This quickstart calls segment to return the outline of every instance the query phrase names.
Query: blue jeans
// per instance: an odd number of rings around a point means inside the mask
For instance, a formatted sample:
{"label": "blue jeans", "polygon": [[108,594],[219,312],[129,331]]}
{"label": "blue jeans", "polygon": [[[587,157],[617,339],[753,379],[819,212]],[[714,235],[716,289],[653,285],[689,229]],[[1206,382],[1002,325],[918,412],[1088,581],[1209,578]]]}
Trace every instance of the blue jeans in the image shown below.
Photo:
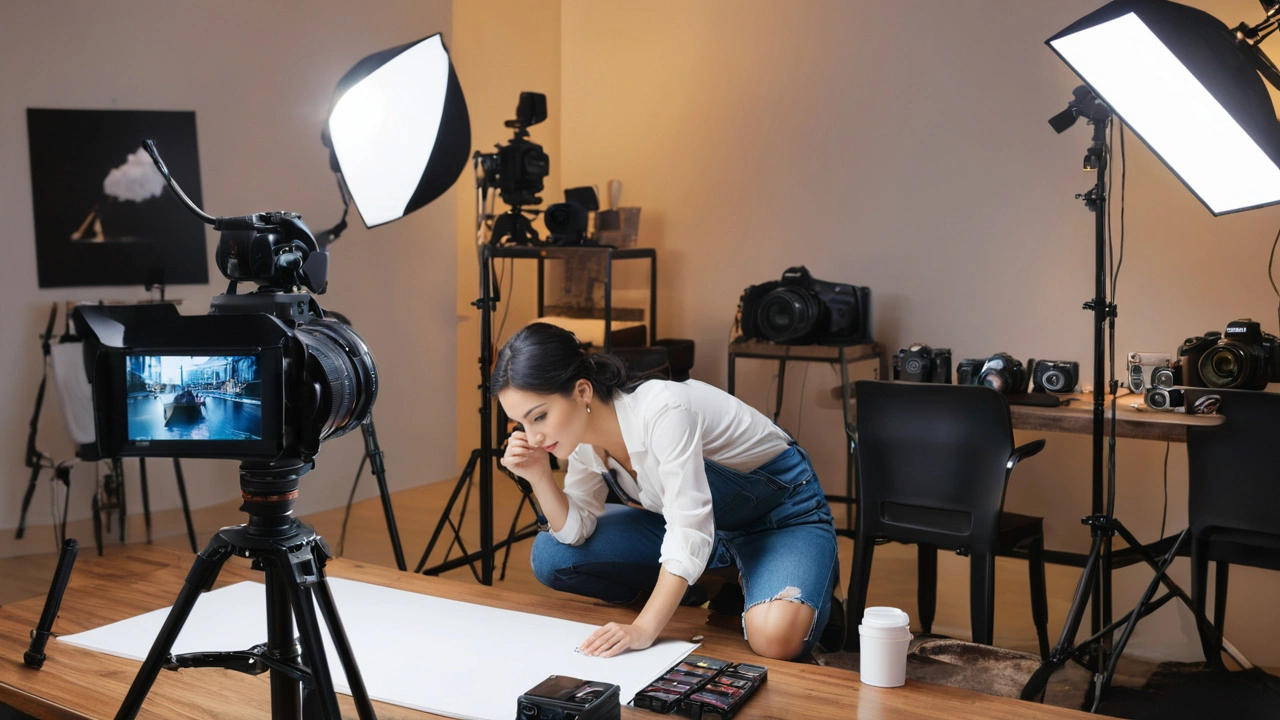
{"label": "blue jeans", "polygon": [[[832,594],[839,572],[836,536],[832,515],[807,453],[795,444],[764,465],[745,473],[705,460],[705,468],[712,495],[716,534],[708,569],[736,565],[742,578],[745,609],[776,599],[803,603],[816,611],[800,657],[811,651],[830,615]],[[628,603],[654,587],[660,571],[659,556],[666,523],[660,514],[623,505],[609,505],[599,518],[593,534],[577,547],[561,543],[548,533],[537,534],[530,558],[536,578],[550,588],[615,603]]]}

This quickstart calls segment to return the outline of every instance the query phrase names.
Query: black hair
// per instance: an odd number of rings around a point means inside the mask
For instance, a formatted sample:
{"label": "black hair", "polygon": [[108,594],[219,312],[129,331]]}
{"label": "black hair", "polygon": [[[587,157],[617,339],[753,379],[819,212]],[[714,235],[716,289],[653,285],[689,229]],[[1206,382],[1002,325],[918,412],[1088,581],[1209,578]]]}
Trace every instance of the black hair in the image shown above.
{"label": "black hair", "polygon": [[590,353],[574,334],[558,326],[537,321],[516,332],[505,344],[499,353],[490,378],[490,391],[494,396],[509,387],[545,395],[556,394],[567,396],[572,394],[579,380],[586,379],[592,384],[595,396],[610,402],[620,393],[631,389],[624,362],[613,354]]}

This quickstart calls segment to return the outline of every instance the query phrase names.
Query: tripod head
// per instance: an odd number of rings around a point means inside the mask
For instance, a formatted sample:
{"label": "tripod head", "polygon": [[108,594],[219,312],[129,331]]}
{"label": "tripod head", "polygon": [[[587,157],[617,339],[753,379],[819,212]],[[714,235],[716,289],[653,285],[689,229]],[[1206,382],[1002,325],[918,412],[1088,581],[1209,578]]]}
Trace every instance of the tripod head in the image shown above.
{"label": "tripod head", "polygon": [[242,463],[240,467],[240,483],[243,503],[239,509],[249,514],[249,521],[245,528],[249,536],[262,539],[279,539],[289,537],[297,531],[292,514],[297,497],[301,477],[314,468],[314,462],[300,462],[285,466],[248,462]]}

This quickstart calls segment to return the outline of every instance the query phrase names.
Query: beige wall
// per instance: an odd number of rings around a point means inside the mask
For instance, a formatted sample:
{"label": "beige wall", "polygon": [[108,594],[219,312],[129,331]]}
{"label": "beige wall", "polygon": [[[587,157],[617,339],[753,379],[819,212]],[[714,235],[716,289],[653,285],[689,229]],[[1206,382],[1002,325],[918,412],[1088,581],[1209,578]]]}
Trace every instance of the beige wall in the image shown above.
{"label": "beige wall", "polygon": [[[195,110],[197,119],[204,202],[210,213],[231,215],[274,209],[299,211],[314,231],[335,223],[341,208],[319,137],[336,80],[363,55],[451,28],[451,2],[406,0],[365,5],[329,1],[302,3],[219,2],[187,3],[135,0],[107,3],[69,0],[57,3],[9,2],[0,25],[0,61],[7,70],[0,79],[0,211],[5,262],[0,263],[0,364],[5,382],[0,383],[0,522],[6,554],[48,552],[55,548],[48,531],[32,532],[22,543],[10,543],[27,477],[23,462],[27,426],[41,369],[38,340],[52,301],[143,298],[143,288],[38,289],[37,284],[25,107]],[[454,426],[454,197],[448,195],[427,208],[375,231],[366,230],[353,210],[350,229],[332,249],[330,291],[320,303],[348,314],[377,357],[382,390],[375,411],[391,486],[397,490],[453,475]],[[301,512],[344,504],[363,449],[359,432],[328,442],[302,486]],[[235,463],[191,460],[184,463],[192,506],[205,507],[239,495]],[[171,287],[169,297],[184,299],[184,313],[206,313],[210,297],[227,286],[212,264],[216,235],[209,231],[210,285]],[[74,453],[53,396],[45,404],[39,447],[61,461]],[[153,511],[175,508],[179,502],[168,463],[154,463],[150,475]],[[73,474],[71,518],[88,516],[94,472],[82,466]],[[50,523],[48,474],[32,504],[31,525]],[[135,467],[130,463],[129,506],[141,509]],[[376,491],[366,472],[361,498]]]}
{"label": "beige wall", "polygon": [[[640,243],[660,249],[661,334],[697,340],[695,377],[724,386],[727,335],[743,287],[777,277],[787,265],[806,264],[817,277],[872,287],[876,337],[892,351],[915,340],[952,348],[957,359],[1005,350],[1019,357],[1078,359],[1091,379],[1091,316],[1080,308],[1093,290],[1093,217],[1074,197],[1094,182],[1078,170],[1091,134],[1083,123],[1058,137],[1045,122],[1067,104],[1078,81],[1042,42],[1100,1],[874,2],[688,1],[561,2],[563,184],[574,185],[623,179],[626,203],[644,207]],[[1249,315],[1276,332],[1275,302],[1264,268],[1280,211],[1271,209],[1214,219],[1140,143],[1129,136],[1125,257],[1118,290],[1117,352],[1172,349],[1188,336]],[[1006,507],[1045,516],[1050,547],[1084,551],[1089,539],[1077,520],[1089,510],[1089,439],[1051,434],[1047,451],[1017,469]],[[813,451],[826,487],[836,490],[844,478],[838,407],[827,399],[837,376],[821,365],[790,371],[782,423],[795,432],[803,412],[802,442]],[[1120,441],[1118,512],[1138,537],[1154,539],[1160,529],[1165,446],[1154,442]],[[1264,610],[1280,588],[1278,575],[1243,569],[1232,573],[1229,636],[1256,662],[1279,664],[1280,620]],[[1195,658],[1199,653],[1187,612],[1165,609],[1140,626],[1132,647],[1138,654]],[[1185,524],[1186,465],[1184,448],[1174,445],[1169,458],[1169,528]],[[743,361],[738,381],[757,408],[770,404],[771,365]],[[1193,1],[1232,25],[1260,14],[1250,0]],[[1116,607],[1132,605],[1150,573],[1138,568],[1120,571]]]}
{"label": "beige wall", "polygon": [[[560,0],[482,0],[454,3],[454,60],[470,111],[473,151],[494,152],[496,143],[507,144],[513,132],[502,124],[513,117],[521,91],[541,92],[547,96],[548,120],[531,128],[529,140],[541,145],[550,158],[550,175],[545,179],[544,205],[563,200],[561,185],[563,155],[561,143]],[[473,171],[469,166],[456,186],[457,208],[457,280],[456,413],[458,469],[463,467],[472,449],[479,447],[480,312],[470,304],[478,299],[480,279],[475,227],[476,207]],[[500,262],[502,276],[501,301],[492,319],[495,348],[536,315],[536,264],[529,260]],[[498,212],[506,209],[499,199]]]}

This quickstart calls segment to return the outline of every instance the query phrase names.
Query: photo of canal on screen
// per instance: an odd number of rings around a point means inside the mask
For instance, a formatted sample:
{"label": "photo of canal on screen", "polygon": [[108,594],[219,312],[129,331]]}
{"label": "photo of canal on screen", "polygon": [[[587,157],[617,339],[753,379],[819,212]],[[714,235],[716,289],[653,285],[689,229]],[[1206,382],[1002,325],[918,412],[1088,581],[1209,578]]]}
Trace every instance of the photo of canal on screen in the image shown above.
{"label": "photo of canal on screen", "polygon": [[128,356],[127,373],[128,440],[133,441],[173,440],[262,440],[261,397],[261,378],[257,356],[148,356]]}

